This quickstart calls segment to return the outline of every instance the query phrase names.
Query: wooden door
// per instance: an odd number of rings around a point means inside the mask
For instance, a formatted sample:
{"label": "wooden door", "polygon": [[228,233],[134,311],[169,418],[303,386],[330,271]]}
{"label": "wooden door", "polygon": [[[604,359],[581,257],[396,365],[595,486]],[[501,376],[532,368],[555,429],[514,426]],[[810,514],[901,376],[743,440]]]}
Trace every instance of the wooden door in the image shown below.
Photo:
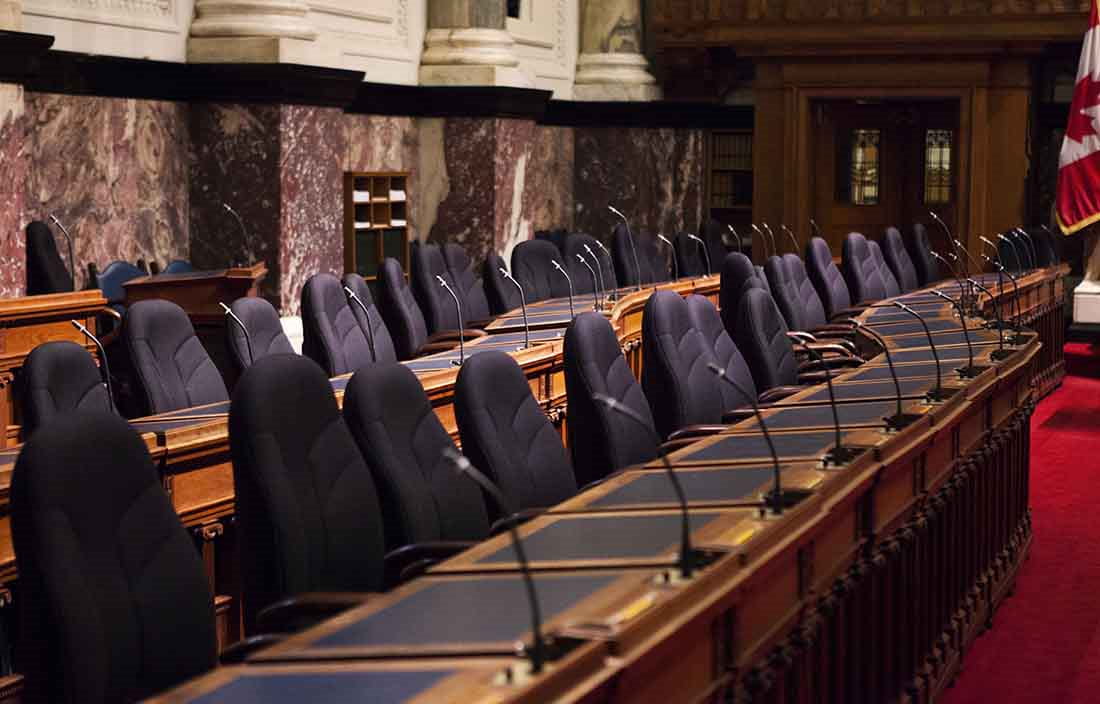
{"label": "wooden door", "polygon": [[934,247],[943,252],[948,242],[945,234],[928,213],[934,210],[954,233],[956,226],[958,110],[957,101],[884,102],[864,101],[821,101],[814,104],[813,153],[813,215],[835,255],[839,256],[844,236],[854,231],[879,240],[887,227],[894,226],[907,235],[917,221],[926,225]]}

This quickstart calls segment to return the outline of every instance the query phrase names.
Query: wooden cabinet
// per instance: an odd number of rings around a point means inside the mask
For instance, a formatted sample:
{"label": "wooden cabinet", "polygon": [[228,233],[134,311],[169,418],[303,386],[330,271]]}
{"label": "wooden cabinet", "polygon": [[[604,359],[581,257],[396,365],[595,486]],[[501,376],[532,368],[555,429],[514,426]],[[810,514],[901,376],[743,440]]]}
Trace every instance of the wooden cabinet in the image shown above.
{"label": "wooden cabinet", "polygon": [[408,197],[408,172],[346,172],[344,180],[344,250],[345,272],[357,272],[373,287],[381,260],[390,257],[397,259],[404,270],[408,271],[408,224],[410,208]]}

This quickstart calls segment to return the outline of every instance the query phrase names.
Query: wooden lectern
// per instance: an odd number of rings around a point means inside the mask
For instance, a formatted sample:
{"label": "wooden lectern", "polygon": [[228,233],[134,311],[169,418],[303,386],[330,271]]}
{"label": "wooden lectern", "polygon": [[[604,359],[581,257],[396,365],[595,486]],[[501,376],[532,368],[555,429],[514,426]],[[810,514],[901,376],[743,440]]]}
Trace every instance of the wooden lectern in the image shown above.
{"label": "wooden lectern", "polygon": [[0,419],[4,424],[4,431],[0,436],[0,447],[6,447],[19,442],[20,425],[21,391],[18,376],[26,358],[35,347],[49,341],[68,340],[83,345],[94,356],[98,355],[94,345],[69,322],[76,319],[90,330],[96,330],[96,315],[108,304],[99,289],[67,293],[48,294],[5,299],[0,299]]}

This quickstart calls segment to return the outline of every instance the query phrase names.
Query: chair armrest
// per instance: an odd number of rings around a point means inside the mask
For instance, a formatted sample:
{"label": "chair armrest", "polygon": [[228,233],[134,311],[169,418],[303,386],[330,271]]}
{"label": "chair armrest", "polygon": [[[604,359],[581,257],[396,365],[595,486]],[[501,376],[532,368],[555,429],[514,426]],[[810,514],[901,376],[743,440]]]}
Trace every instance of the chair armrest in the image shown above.
{"label": "chair armrest", "polygon": [[817,371],[827,369],[833,369],[857,367],[863,363],[862,359],[850,357],[828,357],[823,360],[824,364],[815,360],[806,361],[799,365],[798,370],[799,373]]}
{"label": "chair armrest", "polygon": [[453,341],[457,342],[461,336],[464,341],[468,341],[475,338],[484,337],[488,334],[484,330],[465,329],[461,330],[453,330],[441,331],[429,336],[426,343]]}
{"label": "chair armrest", "polygon": [[99,310],[97,314],[102,314],[113,318],[119,322],[121,322],[123,318],[121,312],[110,306],[106,306]]}
{"label": "chair armrest", "polygon": [[476,541],[433,541],[407,545],[397,548],[386,555],[384,561],[387,587],[396,585],[421,574],[431,565],[460,553],[474,546]]}
{"label": "chair armrest", "polygon": [[804,331],[788,331],[787,334],[788,338],[800,342],[809,344],[817,342],[816,336]]}
{"label": "chair armrest", "polygon": [[839,355],[844,358],[857,358],[861,364],[863,360],[857,357],[845,345],[835,342],[824,342],[812,343],[805,346],[820,354],[831,352]]}
{"label": "chair armrest", "polygon": [[275,602],[257,613],[256,622],[259,630],[266,633],[292,633],[358,605],[369,599],[372,594],[365,592],[309,592],[285,598]]}
{"label": "chair armrest", "polygon": [[845,333],[827,332],[820,335],[819,339],[822,344],[838,345],[847,351],[849,355],[856,356],[858,351],[852,339],[852,333]]}
{"label": "chair armrest", "polygon": [[790,385],[788,386],[781,386],[773,387],[758,395],[758,403],[772,403],[804,390],[801,386]]}
{"label": "chair armrest", "polygon": [[723,421],[730,424],[735,424],[752,418],[756,415],[752,408],[739,408],[726,411],[723,415]]}
{"label": "chair armrest", "polygon": [[490,528],[490,535],[496,535],[506,530],[509,525],[519,525],[535,518],[545,513],[545,508],[531,508],[519,511],[508,516],[504,516],[494,522]]}
{"label": "chair armrest", "polygon": [[672,440],[668,440],[660,446],[660,450],[666,453],[670,453],[695,443],[699,440],[699,437],[689,437]]}
{"label": "chair armrest", "polygon": [[680,428],[669,435],[668,441],[671,442],[688,439],[704,437],[727,430],[728,426],[724,424],[697,424]]}
{"label": "chair armrest", "polygon": [[279,642],[285,638],[285,634],[262,634],[241,640],[225,648],[219,655],[219,663],[224,666],[242,664],[252,653],[275,644]]}

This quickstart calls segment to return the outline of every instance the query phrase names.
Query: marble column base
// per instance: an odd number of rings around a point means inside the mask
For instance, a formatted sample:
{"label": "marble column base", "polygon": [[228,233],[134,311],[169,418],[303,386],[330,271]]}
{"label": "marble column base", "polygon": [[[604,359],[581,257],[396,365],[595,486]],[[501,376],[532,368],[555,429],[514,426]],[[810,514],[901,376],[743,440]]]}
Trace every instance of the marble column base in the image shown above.
{"label": "marble column base", "polygon": [[649,72],[646,59],[642,54],[628,53],[582,53],[578,59],[574,90],[574,99],[579,100],[604,101],[652,101],[661,99],[662,92],[655,79]]}
{"label": "marble column base", "polygon": [[0,29],[9,30],[20,30],[22,27],[22,0],[0,0]]}
{"label": "marble column base", "polygon": [[504,30],[485,28],[463,28],[459,29],[430,29],[425,39],[425,50],[421,58],[420,81],[421,85],[473,85],[531,87],[532,80],[518,68],[519,63],[513,38]]}
{"label": "marble column base", "polygon": [[532,80],[516,67],[456,65],[458,66],[421,65],[419,73],[419,81],[421,85],[445,86],[449,85],[468,86],[502,86],[526,88],[532,87]]}
{"label": "marble column base", "polygon": [[308,65],[331,65],[332,61],[326,61],[322,51],[317,42],[311,40],[282,37],[193,37],[188,38],[187,59],[189,63],[292,63]]}
{"label": "marble column base", "polygon": [[573,99],[577,101],[632,102],[649,102],[661,100],[662,95],[661,87],[654,85],[632,85],[608,83],[602,84],[595,83],[591,84],[575,85]]}

